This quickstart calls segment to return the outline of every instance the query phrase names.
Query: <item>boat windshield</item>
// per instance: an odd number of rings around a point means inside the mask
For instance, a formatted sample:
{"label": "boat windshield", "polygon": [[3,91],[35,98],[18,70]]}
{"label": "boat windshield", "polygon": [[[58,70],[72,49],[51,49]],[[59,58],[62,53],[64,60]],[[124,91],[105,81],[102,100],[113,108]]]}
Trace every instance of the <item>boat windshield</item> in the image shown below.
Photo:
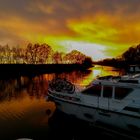
{"label": "boat windshield", "polygon": [[93,86],[89,87],[83,91],[82,92],[82,93],[95,96],[100,96],[101,94],[101,86],[99,85],[91,85]]}
{"label": "boat windshield", "polygon": [[129,93],[133,91],[133,89],[131,88],[117,87],[115,87],[115,99],[120,99],[120,100],[126,97]]}

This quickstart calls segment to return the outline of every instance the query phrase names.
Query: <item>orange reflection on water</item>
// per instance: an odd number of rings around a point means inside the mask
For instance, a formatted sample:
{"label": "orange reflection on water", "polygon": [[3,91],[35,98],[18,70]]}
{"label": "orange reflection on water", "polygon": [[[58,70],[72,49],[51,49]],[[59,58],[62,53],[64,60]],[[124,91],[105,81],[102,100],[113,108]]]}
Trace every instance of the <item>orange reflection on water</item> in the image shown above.
{"label": "orange reflection on water", "polygon": [[[74,84],[78,85],[85,86],[88,84],[97,77],[99,76],[112,75],[117,75],[121,74],[121,71],[117,69],[111,68],[113,67],[107,67],[95,66],[87,70],[81,71],[80,70],[68,72],[46,74],[34,77],[23,77],[15,79],[7,80],[0,80],[0,86],[1,84],[0,91],[0,122],[3,120],[18,120],[27,119],[26,122],[35,123],[33,124],[43,123],[43,124],[48,122],[48,119],[54,111],[55,110],[55,106],[53,102],[48,102],[44,99],[47,95],[48,87],[48,81],[50,81],[54,78],[65,78],[70,81]],[[51,111],[51,114],[47,117],[44,115],[48,109]]]}
{"label": "orange reflection on water", "polygon": [[[49,116],[50,118],[55,110],[55,104],[52,102],[48,102],[43,99],[38,100],[34,99],[36,98],[32,99],[31,100],[29,96],[27,96],[23,98],[22,99],[7,101],[0,103],[0,122],[2,121],[8,121],[10,122],[16,120],[14,121],[26,120],[26,124],[28,122],[30,124],[47,124],[48,122]],[[48,110],[48,109],[52,112],[48,115],[46,114],[46,110]],[[3,123],[5,122],[1,122]]]}
{"label": "orange reflection on water", "polygon": [[46,79],[50,81],[54,78],[64,78],[70,81],[74,84],[82,86],[86,86],[87,85],[93,80],[100,76],[113,75],[120,75],[121,73],[122,72],[118,69],[111,67],[107,66],[103,66],[95,65],[94,67],[90,68],[87,70],[82,71],[78,70],[67,73],[65,72],[61,73],[45,74]]}
{"label": "orange reflection on water", "polygon": [[124,74],[123,73],[123,71],[119,69],[107,66],[102,66],[96,65],[93,67],[89,69],[92,71],[88,76],[87,76],[85,81],[82,82],[86,84],[86,85],[90,83],[90,82],[98,77],[110,75],[114,75],[115,76]]}
{"label": "orange reflection on water", "polygon": [[[33,125],[43,125],[48,123],[48,119],[50,118],[53,113],[55,109],[55,104],[52,102],[46,102],[45,98],[47,94],[48,84],[47,78],[46,80],[42,74],[41,76],[31,77],[22,77],[17,79],[5,80],[0,80],[1,87],[0,90],[0,125],[1,123],[0,129],[7,127],[9,126],[4,124],[9,124],[13,123],[17,125],[20,123],[23,125],[27,125],[28,127],[28,124]],[[46,110],[50,110],[50,114],[46,114]],[[26,122],[23,124],[21,123]]]}
{"label": "orange reflection on water", "polygon": [[118,75],[122,75],[123,73],[123,71],[119,69],[107,66],[103,66],[95,65],[94,67],[87,69],[89,70],[81,71],[74,71],[70,73],[64,73],[59,75],[59,77],[68,79],[70,81],[75,84],[79,85],[84,86],[88,85],[89,83],[98,77],[103,76],[112,75],[116,76]]}

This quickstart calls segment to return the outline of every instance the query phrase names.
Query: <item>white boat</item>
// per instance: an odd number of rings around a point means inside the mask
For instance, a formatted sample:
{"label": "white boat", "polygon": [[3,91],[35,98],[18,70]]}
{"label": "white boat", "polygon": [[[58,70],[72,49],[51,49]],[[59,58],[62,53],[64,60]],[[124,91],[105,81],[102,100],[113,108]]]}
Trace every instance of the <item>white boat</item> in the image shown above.
{"label": "white boat", "polygon": [[140,73],[140,65],[130,65],[128,68],[128,72],[131,73]]}
{"label": "white boat", "polygon": [[90,122],[95,124],[99,122],[127,130],[134,131],[139,134],[140,134],[140,74],[136,74],[134,75],[114,76],[110,76],[100,77],[93,81],[87,86],[80,90],[76,88],[78,87],[65,80],[59,79],[53,80],[50,84],[48,91],[48,97],[55,102],[58,109],[65,113],[76,117],[77,118]]}

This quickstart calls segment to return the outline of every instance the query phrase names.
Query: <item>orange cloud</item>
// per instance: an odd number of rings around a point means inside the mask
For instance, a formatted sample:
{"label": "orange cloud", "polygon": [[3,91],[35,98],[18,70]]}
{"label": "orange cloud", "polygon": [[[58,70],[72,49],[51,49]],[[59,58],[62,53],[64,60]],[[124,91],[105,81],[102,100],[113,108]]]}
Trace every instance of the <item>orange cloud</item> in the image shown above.
{"label": "orange cloud", "polygon": [[64,41],[64,42],[68,40],[99,44],[104,46],[107,48],[104,50],[105,56],[117,56],[123,51],[131,45],[139,43],[140,22],[139,15],[140,11],[140,7],[139,0],[85,0],[50,0],[29,0],[25,0],[19,3],[19,0],[15,0],[15,3],[7,0],[1,2],[0,9],[0,30],[0,43],[15,42],[15,44],[21,44],[24,42],[36,41],[36,42],[41,40],[41,42],[46,41],[46,43],[51,43],[56,46],[60,47],[60,41]]}

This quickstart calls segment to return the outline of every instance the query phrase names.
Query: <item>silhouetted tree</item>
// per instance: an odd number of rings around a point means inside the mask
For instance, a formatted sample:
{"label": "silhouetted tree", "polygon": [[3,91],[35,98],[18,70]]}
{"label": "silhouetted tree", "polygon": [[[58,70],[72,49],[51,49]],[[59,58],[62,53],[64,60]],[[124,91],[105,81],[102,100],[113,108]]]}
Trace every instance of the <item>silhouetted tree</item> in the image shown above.
{"label": "silhouetted tree", "polygon": [[84,61],[83,60],[83,65],[87,66],[91,66],[93,62],[94,61],[90,58],[92,57],[86,57]]}
{"label": "silhouetted tree", "polygon": [[131,47],[126,51],[122,54],[122,58],[127,64],[131,64],[140,63],[140,44],[134,47]]}

